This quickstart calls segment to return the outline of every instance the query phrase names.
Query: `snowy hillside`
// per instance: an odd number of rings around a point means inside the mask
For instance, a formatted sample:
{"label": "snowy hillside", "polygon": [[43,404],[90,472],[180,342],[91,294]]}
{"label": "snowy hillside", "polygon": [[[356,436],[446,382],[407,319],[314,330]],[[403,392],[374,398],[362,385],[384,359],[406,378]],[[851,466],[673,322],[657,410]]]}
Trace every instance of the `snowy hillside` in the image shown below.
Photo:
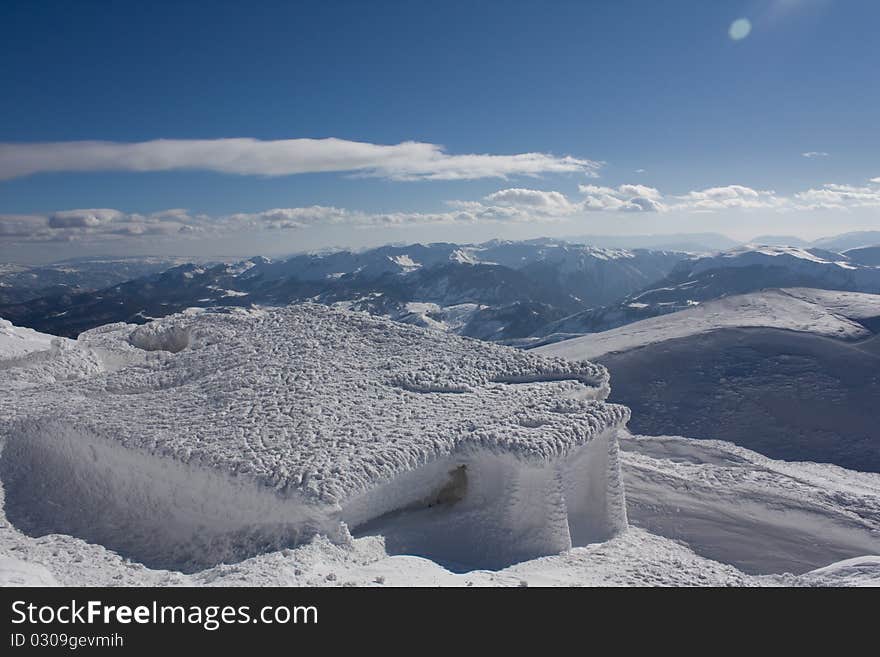
{"label": "snowy hillside", "polygon": [[712,437],[728,440],[776,458],[830,462],[860,470],[880,471],[880,437],[876,421],[876,401],[880,396],[880,321],[880,295],[797,288],[728,297],[665,316],[541,347],[534,351],[551,356],[595,359],[610,368],[614,382],[612,399],[633,409],[632,429],[640,433]]}
{"label": "snowy hillside", "polygon": [[812,246],[819,248],[829,249],[837,251],[845,251],[849,249],[859,248],[880,245],[880,231],[874,230],[872,231],[856,231],[819,239],[812,242]]}
{"label": "snowy hillside", "polygon": [[527,338],[509,343],[528,348],[572,338],[578,335],[606,331],[635,322],[688,309],[698,304],[729,296],[780,287],[806,287],[819,289],[874,293],[880,292],[880,268],[872,260],[872,248],[845,253],[838,253],[816,248],[805,248],[785,246],[749,245],[710,255],[695,257],[681,261],[668,276],[615,304],[594,307],[546,324]]}
{"label": "snowy hillside", "polygon": [[683,308],[689,302],[699,302],[727,295],[755,291],[770,287],[806,287],[874,293],[880,292],[880,268],[850,260],[845,254],[818,248],[807,249],[788,246],[747,245],[712,255],[681,261],[666,279],[660,281],[650,289],[632,297],[631,302],[650,304],[673,303]]}
{"label": "snowy hillside", "polygon": [[593,359],[610,352],[621,352],[661,342],[727,328],[761,327],[803,332],[846,340],[856,340],[870,337],[873,333],[861,322],[880,317],[880,295],[793,288],[732,296],[698,305],[672,314],[636,322],[614,329],[535,348],[536,353],[578,359]]}
{"label": "snowy hillside", "polygon": [[865,247],[857,248],[845,251],[844,253],[850,261],[863,265],[869,266],[880,267],[880,246]]}

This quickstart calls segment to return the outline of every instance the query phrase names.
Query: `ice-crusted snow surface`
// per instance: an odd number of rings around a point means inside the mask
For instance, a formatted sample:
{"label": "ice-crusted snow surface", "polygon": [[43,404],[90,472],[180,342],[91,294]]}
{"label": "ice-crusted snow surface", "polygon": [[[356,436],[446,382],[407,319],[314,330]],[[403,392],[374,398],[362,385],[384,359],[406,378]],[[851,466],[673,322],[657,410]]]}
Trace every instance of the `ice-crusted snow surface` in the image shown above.
{"label": "ice-crusted snow surface", "polygon": [[[194,570],[300,542],[320,533],[344,542],[347,531],[389,514],[405,514],[404,522],[392,521],[398,546],[469,565],[511,563],[611,535],[626,526],[616,453],[616,431],[630,417],[627,408],[603,402],[609,391],[607,370],[591,363],[552,359],[319,305],[307,304],[274,311],[209,312],[195,309],[141,326],[113,324],[84,333],[73,345],[61,346],[0,372],[10,384],[0,403],[6,438],[0,468],[7,494],[7,515],[32,536],[61,531],[110,546],[141,561]],[[476,537],[471,545],[447,541],[446,550],[422,539],[427,527]]]}
{"label": "ice-crusted snow surface", "polygon": [[772,328],[811,333],[822,336],[847,340],[855,340],[872,336],[872,332],[858,321],[868,318],[880,316],[880,295],[799,288],[761,291],[759,292],[727,297],[702,304],[671,314],[644,320],[606,331],[587,335],[536,348],[535,352],[545,355],[577,359],[592,359],[611,352],[625,351],[639,347],[725,328],[744,328],[753,327]]}
{"label": "ice-crusted snow surface", "polygon": [[607,370],[596,364],[548,358],[435,332],[428,332],[375,318],[307,303],[272,312],[196,313],[176,315],[141,326],[112,325],[84,333],[76,350],[99,360],[100,375],[46,387],[4,415],[30,418],[29,425],[62,421],[131,448],[252,478],[281,491],[295,491],[318,502],[336,503],[437,457],[468,447],[499,449],[526,459],[547,460],[584,444],[606,428],[623,425],[629,414],[624,407],[601,403],[609,391]]}
{"label": "ice-crusted snow surface", "polygon": [[[622,462],[628,490],[628,510],[636,524],[613,538],[495,570],[451,571],[430,559],[404,554],[389,554],[382,536],[367,536],[340,544],[321,537],[299,547],[266,553],[235,564],[221,565],[193,574],[144,567],[94,544],[60,534],[31,538],[0,517],[0,581],[34,585],[56,581],[62,585],[149,586],[841,586],[880,586],[880,548],[876,532],[880,531],[880,475],[860,473],[829,465],[774,461],[728,443],[677,438],[636,436],[622,440]],[[826,549],[821,568],[802,563],[795,574],[778,563],[770,566],[781,546],[790,556],[795,548],[803,555]],[[711,558],[712,539],[735,537],[729,549],[762,566],[748,574],[718,554]],[[786,541],[788,514],[802,514],[806,508],[817,520]],[[652,522],[672,529],[647,528]]]}

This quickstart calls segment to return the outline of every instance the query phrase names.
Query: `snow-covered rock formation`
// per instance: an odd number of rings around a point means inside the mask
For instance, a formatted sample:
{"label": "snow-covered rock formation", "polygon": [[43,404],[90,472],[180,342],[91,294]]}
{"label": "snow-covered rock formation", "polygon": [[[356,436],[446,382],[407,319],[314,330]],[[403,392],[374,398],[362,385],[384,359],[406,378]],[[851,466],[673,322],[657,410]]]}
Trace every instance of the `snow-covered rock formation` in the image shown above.
{"label": "snow-covered rock formation", "polygon": [[7,517],[18,529],[33,536],[62,533],[99,543],[144,564],[191,571],[302,543],[320,533],[343,545],[355,534],[381,530],[390,551],[405,551],[468,567],[499,567],[611,537],[627,525],[618,461],[617,432],[630,417],[626,407],[603,402],[609,391],[607,372],[602,366],[545,357],[308,303],[276,311],[186,312],[141,326],[114,324],[84,333],[74,345],[58,343],[6,368],[1,367],[0,421],[4,444],[0,465]]}

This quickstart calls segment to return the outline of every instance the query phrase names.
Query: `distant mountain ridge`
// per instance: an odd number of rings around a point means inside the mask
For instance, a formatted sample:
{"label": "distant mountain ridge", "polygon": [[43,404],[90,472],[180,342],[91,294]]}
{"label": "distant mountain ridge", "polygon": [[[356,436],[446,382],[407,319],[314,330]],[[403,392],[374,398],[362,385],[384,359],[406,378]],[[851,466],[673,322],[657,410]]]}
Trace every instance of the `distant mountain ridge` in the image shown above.
{"label": "distant mountain ridge", "polygon": [[278,261],[260,257],[235,263],[205,264],[190,263],[94,291],[67,290],[23,303],[0,306],[0,315],[19,325],[70,337],[84,330],[115,321],[142,322],[193,306],[240,305],[283,305],[308,300],[348,307],[388,316],[401,321],[448,330],[485,339],[500,340],[524,337],[547,323],[590,307],[612,303],[667,275],[687,254],[682,252],[611,249],[546,239],[523,241],[496,240],[479,245],[437,244],[380,247],[365,251],[299,255]]}
{"label": "distant mountain ridge", "polygon": [[192,258],[155,256],[137,256],[133,257],[77,258],[51,264],[35,266],[11,265],[0,265],[0,305],[20,303],[46,296],[105,288],[125,281],[163,271],[177,265],[192,262]]}
{"label": "distant mountain ridge", "polygon": [[[0,270],[0,317],[40,331],[72,337],[89,328],[114,321],[145,322],[189,307],[283,305],[309,300],[391,317],[395,320],[523,347],[533,347],[681,310],[714,299],[771,288],[798,287],[880,293],[880,245],[836,251],[828,247],[748,244],[717,251],[691,252],[589,245],[557,239],[542,238],[521,241],[494,240],[480,244],[437,243],[382,246],[361,251],[327,251],[275,259],[257,257],[237,262],[186,262],[157,258],[86,259],[33,268],[5,264]],[[866,232],[816,240],[827,244],[869,242],[874,233]],[[693,239],[699,235],[666,236]]]}
{"label": "distant mountain ridge", "polygon": [[799,287],[880,294],[880,266],[871,264],[877,256],[875,249],[860,249],[853,252],[839,253],[822,249],[785,246],[743,246],[707,256],[696,256],[680,261],[665,278],[660,279],[645,289],[611,305],[588,309],[546,325],[527,339],[518,342],[518,346],[537,346],[583,334],[604,331],[637,321],[686,309],[711,300],[773,288]]}

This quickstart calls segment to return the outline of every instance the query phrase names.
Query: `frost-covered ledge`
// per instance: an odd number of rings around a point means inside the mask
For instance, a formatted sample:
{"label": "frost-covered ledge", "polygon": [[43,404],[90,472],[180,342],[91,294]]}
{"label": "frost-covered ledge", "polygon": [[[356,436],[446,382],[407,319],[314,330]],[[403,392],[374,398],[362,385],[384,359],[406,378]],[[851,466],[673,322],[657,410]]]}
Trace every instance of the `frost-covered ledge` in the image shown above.
{"label": "frost-covered ledge", "polygon": [[607,371],[589,362],[572,363],[316,305],[303,305],[270,312],[186,313],[141,326],[111,325],[82,335],[78,344],[105,363],[104,372],[86,379],[42,387],[6,417],[7,442],[0,463],[10,520],[29,533],[62,532],[99,542],[144,563],[192,570],[300,542],[319,532],[344,541],[348,531],[384,533],[390,549],[428,555],[464,566],[498,566],[606,538],[626,525],[615,433],[628,421],[628,409],[603,402],[609,391]]}

